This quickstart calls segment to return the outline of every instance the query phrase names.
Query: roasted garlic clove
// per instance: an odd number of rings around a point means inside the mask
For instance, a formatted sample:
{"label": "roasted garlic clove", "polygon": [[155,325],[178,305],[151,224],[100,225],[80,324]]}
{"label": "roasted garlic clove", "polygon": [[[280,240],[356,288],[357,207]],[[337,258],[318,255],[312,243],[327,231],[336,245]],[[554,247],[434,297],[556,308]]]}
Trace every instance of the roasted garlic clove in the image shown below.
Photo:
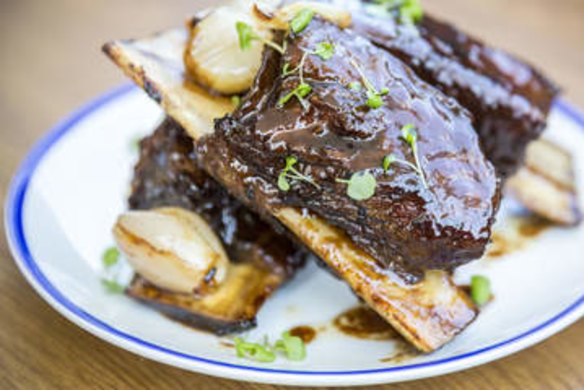
{"label": "roasted garlic clove", "polygon": [[155,285],[171,291],[185,293],[202,293],[209,287],[219,284],[224,280],[229,261],[220,241],[208,224],[198,214],[178,208],[169,207],[140,211],[129,211],[119,217],[113,229],[114,236],[118,246],[136,272]]}
{"label": "roasted garlic clove", "polygon": [[190,38],[184,53],[184,60],[187,70],[197,82],[215,91],[228,95],[237,94],[249,89],[260,66],[263,47],[263,43],[258,40],[252,41],[250,47],[245,50],[240,49],[238,34],[236,30],[236,22],[244,22],[251,26],[256,34],[266,39],[271,39],[271,34],[267,26],[263,27],[251,17],[250,10],[245,11],[242,7],[228,6],[216,8],[192,27]]}
{"label": "roasted garlic clove", "polygon": [[507,180],[505,191],[517,199],[529,210],[540,216],[560,225],[574,226],[579,224],[582,219],[582,212],[578,201],[579,197],[576,184],[573,157],[570,152],[548,140],[540,139],[530,143],[527,150],[524,164],[515,175]]}
{"label": "roasted garlic clove", "polygon": [[[300,2],[291,4],[276,10],[274,6],[274,1],[255,3],[247,1],[239,1],[232,4],[214,9],[201,20],[193,24],[190,33],[190,37],[184,53],[184,62],[189,73],[196,82],[210,89],[225,95],[232,95],[241,93],[249,89],[261,64],[262,52],[264,44],[262,40],[270,40],[272,36],[271,29],[287,30],[289,23],[299,11],[308,7],[320,16],[344,28],[351,24],[351,17],[350,13],[332,5],[315,2]],[[249,48],[241,49],[236,26],[237,22],[244,22],[252,28],[254,34],[262,38],[252,40]]]}

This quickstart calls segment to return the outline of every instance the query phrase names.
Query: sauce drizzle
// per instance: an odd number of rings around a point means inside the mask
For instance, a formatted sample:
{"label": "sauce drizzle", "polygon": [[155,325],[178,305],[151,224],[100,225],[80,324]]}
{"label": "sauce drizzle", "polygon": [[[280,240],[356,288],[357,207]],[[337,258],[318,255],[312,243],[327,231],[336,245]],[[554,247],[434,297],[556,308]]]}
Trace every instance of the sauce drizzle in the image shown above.
{"label": "sauce drizzle", "polygon": [[380,340],[386,340],[400,338],[396,331],[381,317],[374,311],[366,306],[361,305],[350,309],[342,313],[335,318],[333,322],[334,326],[343,333],[347,335],[363,339]]}
{"label": "sauce drizzle", "polygon": [[316,336],[316,332],[317,333],[315,329],[309,326],[301,325],[302,326],[297,326],[289,330],[290,335],[295,336],[301,338],[304,343],[307,344],[314,340]]}

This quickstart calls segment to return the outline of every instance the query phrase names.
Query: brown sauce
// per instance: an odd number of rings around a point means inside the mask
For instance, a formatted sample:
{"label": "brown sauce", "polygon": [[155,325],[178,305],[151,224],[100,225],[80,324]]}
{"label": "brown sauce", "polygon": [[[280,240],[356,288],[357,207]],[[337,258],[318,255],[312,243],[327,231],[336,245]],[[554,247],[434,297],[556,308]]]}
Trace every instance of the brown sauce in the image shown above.
{"label": "brown sauce", "polygon": [[501,257],[522,249],[531,241],[538,237],[549,228],[554,225],[550,222],[537,216],[529,215],[530,216],[514,217],[510,218],[505,228],[499,231],[494,231],[491,239],[492,241],[485,254],[485,258],[493,259]]}
{"label": "brown sauce", "polygon": [[379,359],[380,362],[396,364],[419,356],[421,353],[417,350],[397,333],[392,326],[388,323],[372,309],[363,305],[361,305],[347,310],[336,317],[333,322],[334,326],[343,333],[350,336],[362,339],[375,340],[393,340],[394,350],[392,354]]}
{"label": "brown sauce", "polygon": [[530,216],[530,217],[522,219],[522,222],[518,226],[518,231],[521,236],[525,238],[530,238],[537,237],[549,228],[553,226],[552,222],[537,216]]}
{"label": "brown sauce", "polygon": [[317,334],[316,330],[310,326],[306,326],[302,325],[303,326],[297,326],[289,330],[289,333],[293,336],[295,336],[301,338],[304,343],[307,344],[314,340]]}
{"label": "brown sauce", "polygon": [[333,322],[334,326],[340,331],[345,334],[351,336],[364,339],[383,340],[395,339],[400,337],[397,333],[384,319],[371,309],[365,306],[357,306],[346,311],[337,316]]}
{"label": "brown sauce", "polygon": [[422,354],[413,347],[404,341],[401,341],[395,345],[395,351],[392,355],[381,358],[379,361],[385,363],[389,363],[398,364],[416,357]]}

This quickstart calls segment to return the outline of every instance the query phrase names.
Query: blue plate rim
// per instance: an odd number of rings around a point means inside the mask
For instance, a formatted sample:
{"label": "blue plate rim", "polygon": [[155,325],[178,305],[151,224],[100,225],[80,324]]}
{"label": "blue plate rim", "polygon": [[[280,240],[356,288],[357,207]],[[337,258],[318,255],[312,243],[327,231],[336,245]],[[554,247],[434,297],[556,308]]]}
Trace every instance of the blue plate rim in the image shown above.
{"label": "blue plate rim", "polygon": [[[30,252],[24,231],[22,220],[23,209],[29,182],[46,153],[79,122],[94,112],[129,93],[139,91],[133,84],[125,84],[97,97],[76,110],[55,126],[42,138],[34,146],[24,159],[14,175],[9,188],[4,210],[6,234],[12,254],[21,271],[33,286],[51,305],[58,304],[57,310],[75,323],[89,325],[86,329],[99,337],[109,340],[104,334],[122,339],[132,345],[131,350],[137,353],[144,348],[156,353],[161,353],[170,357],[241,371],[269,374],[285,374],[299,376],[362,375],[412,372],[424,368],[435,368],[466,359],[477,359],[489,352],[500,351],[505,348],[515,352],[532,344],[516,347],[517,343],[560,324],[560,329],[565,327],[576,321],[584,312],[572,318],[567,318],[584,307],[584,295],[555,315],[538,325],[520,334],[505,340],[473,351],[442,359],[425,362],[378,369],[346,371],[311,371],[276,369],[241,365],[228,363],[188,354],[155,344],[119,330],[90,314],[73,303],[56,288],[44,275]],[[553,106],[584,129],[584,114],[564,100],[559,98]],[[480,362],[466,366],[472,367]],[[559,323],[567,319],[566,323]]]}

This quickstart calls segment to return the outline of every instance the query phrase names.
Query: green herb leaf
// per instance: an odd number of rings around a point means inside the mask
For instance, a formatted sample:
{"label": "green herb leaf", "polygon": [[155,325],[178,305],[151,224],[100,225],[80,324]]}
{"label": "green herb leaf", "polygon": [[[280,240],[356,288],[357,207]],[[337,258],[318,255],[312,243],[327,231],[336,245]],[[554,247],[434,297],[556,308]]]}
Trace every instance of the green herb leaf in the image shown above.
{"label": "green herb leaf", "polygon": [[312,185],[318,189],[321,187],[316,183],[309,177],[301,173],[301,172],[294,168],[294,166],[298,161],[296,157],[292,156],[288,156],[286,159],[286,163],[285,167],[279,175],[278,178],[278,185],[279,189],[285,192],[290,189],[290,184],[287,179],[291,179],[296,180],[303,181]]}
{"label": "green herb leaf", "polygon": [[383,88],[381,93],[377,91],[375,87],[372,84],[367,78],[360,66],[356,61],[350,60],[351,63],[355,68],[359,74],[363,83],[367,90],[366,94],[367,98],[366,105],[373,109],[377,109],[383,105],[383,101],[381,96],[389,93],[389,88]]}
{"label": "green herb leaf", "polygon": [[290,22],[290,26],[291,30],[295,33],[299,33],[305,29],[314,17],[314,11],[308,8],[304,8],[298,12],[294,18]]}
{"label": "green herb leaf", "polygon": [[265,346],[260,344],[256,343],[247,342],[237,336],[234,340],[235,344],[236,353],[238,357],[242,358],[246,358],[260,362],[271,362],[275,361],[276,357],[275,353]]}
{"label": "green herb leaf", "polygon": [[289,360],[298,361],[303,360],[306,356],[306,352],[305,345],[303,341],[300,337],[290,335],[289,331],[282,334],[282,339],[277,341],[274,346],[274,349],[285,352]]}
{"label": "green herb leaf", "polygon": [[102,284],[106,289],[109,293],[121,293],[124,291],[125,287],[118,283],[117,281],[109,279],[102,278],[101,281]]}
{"label": "green herb leaf", "polygon": [[296,157],[292,156],[287,156],[285,160],[286,165],[285,166],[285,170],[287,171],[291,169],[297,162],[298,161]]}
{"label": "green herb leaf", "polygon": [[400,18],[402,23],[407,24],[412,24],[420,21],[423,17],[423,10],[419,0],[404,0],[400,8]]}
{"label": "green herb leaf", "polygon": [[278,100],[277,105],[279,107],[283,107],[292,97],[296,96],[296,89],[295,89],[291,91]]}
{"label": "green herb leaf", "polygon": [[382,96],[384,96],[388,94],[389,93],[389,89],[386,87],[385,87],[381,89],[379,93]]}
{"label": "green herb leaf", "polygon": [[290,185],[288,181],[287,182],[286,171],[285,173],[284,171],[280,173],[278,177],[278,188],[282,191],[286,192],[290,190]]}
{"label": "green herb leaf", "polygon": [[244,22],[238,21],[236,24],[236,28],[239,40],[239,45],[241,50],[246,50],[250,48],[252,40],[258,39],[257,35],[254,32],[251,26]]}
{"label": "green herb leaf", "polygon": [[387,172],[392,164],[397,160],[396,156],[394,154],[390,154],[390,155],[385,156],[382,163],[382,166],[385,172]]}
{"label": "green herb leaf", "polygon": [[232,104],[236,106],[238,108],[241,103],[241,97],[238,95],[233,95],[232,97],[231,95],[231,100]]}
{"label": "green herb leaf", "polygon": [[371,173],[367,172],[357,172],[352,174],[351,178],[348,180],[338,179],[335,181],[342,183],[347,183],[347,195],[353,199],[358,201],[370,199],[374,195],[377,183],[375,177]]}
{"label": "green herb leaf", "polygon": [[377,109],[383,105],[383,101],[381,97],[378,93],[370,91],[368,91],[367,94],[367,103],[366,101],[367,106],[373,109]]}
{"label": "green herb leaf", "polygon": [[332,43],[328,42],[321,42],[316,45],[316,50],[312,53],[320,57],[324,60],[328,60],[329,59],[334,55],[335,51],[334,45]]}
{"label": "green herb leaf", "polygon": [[305,83],[300,83],[295,89],[291,91],[280,99],[277,104],[280,107],[284,106],[291,98],[296,97],[303,106],[306,109],[306,103],[303,98],[309,94],[312,90],[312,88],[309,84]]}
{"label": "green herb leaf", "polygon": [[302,97],[302,98],[309,94],[312,90],[312,88],[309,84],[303,83],[301,83],[296,89],[298,96]]}
{"label": "green herb leaf", "polygon": [[402,138],[412,147],[414,146],[417,141],[417,133],[413,124],[407,124],[402,127],[401,132]]}
{"label": "green herb leaf", "polygon": [[283,66],[282,71],[282,75],[285,76],[292,73],[294,72],[290,70],[290,64],[286,62]]}
{"label": "green herb leaf", "polygon": [[490,281],[486,277],[479,275],[474,275],[471,279],[471,297],[476,304],[480,306],[488,302],[491,297],[491,292]]}
{"label": "green herb leaf", "polygon": [[363,88],[362,87],[361,83],[354,81],[356,82],[353,82],[349,83],[348,88],[354,91],[359,91]]}
{"label": "green herb leaf", "polygon": [[248,50],[251,46],[251,42],[255,40],[259,40],[277,51],[283,55],[285,51],[285,47],[279,45],[272,41],[261,36],[256,34],[251,26],[244,22],[238,21],[236,24],[236,28],[239,40],[239,45],[241,50]]}
{"label": "green herb leaf", "polygon": [[428,186],[423,169],[422,168],[418,153],[417,144],[417,133],[413,124],[407,124],[402,127],[401,132],[401,136],[404,140],[410,147],[415,160],[416,164],[414,168],[420,177],[421,181],[425,188],[428,188]]}
{"label": "green herb leaf", "polygon": [[118,263],[120,254],[118,249],[115,247],[111,247],[107,249],[103,252],[102,258],[102,262],[105,268],[109,268],[113,266]]}

